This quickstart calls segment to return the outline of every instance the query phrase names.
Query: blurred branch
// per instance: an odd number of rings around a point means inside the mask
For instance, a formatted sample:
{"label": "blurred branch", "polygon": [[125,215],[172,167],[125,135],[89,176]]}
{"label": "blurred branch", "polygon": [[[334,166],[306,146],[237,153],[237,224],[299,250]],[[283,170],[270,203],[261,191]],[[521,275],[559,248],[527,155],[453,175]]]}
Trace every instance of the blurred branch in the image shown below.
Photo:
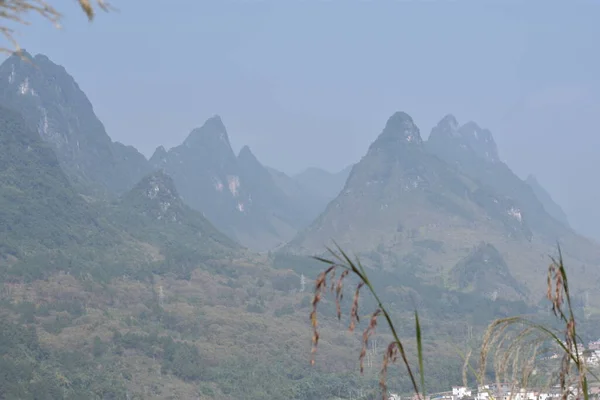
{"label": "blurred branch", "polygon": [[[46,0],[0,0],[0,32],[12,45],[15,49],[0,48],[0,51],[7,52],[18,51],[20,47],[14,36],[15,30],[7,25],[12,22],[22,25],[30,25],[30,22],[25,18],[30,14],[37,14],[54,24],[56,28],[60,28],[60,22],[63,15]],[[111,7],[105,0],[77,0],[81,8],[91,22],[96,14],[96,9],[100,9],[104,11],[109,11]]]}

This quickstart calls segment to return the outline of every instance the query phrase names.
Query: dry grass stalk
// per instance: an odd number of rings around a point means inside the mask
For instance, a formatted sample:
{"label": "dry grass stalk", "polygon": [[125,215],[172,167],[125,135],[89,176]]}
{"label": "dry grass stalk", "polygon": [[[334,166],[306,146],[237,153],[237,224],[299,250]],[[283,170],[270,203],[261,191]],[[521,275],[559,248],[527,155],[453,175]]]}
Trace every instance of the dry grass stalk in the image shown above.
{"label": "dry grass stalk", "polygon": [[[388,346],[384,355],[380,377],[380,386],[382,390],[383,399],[387,399],[387,370],[389,365],[397,361],[399,355],[402,360],[414,389],[417,399],[424,399],[423,389],[424,385],[422,358],[422,348],[420,328],[417,312],[415,312],[417,342],[419,361],[419,369],[421,380],[421,388],[417,384],[413,370],[408,360],[403,344],[399,338],[395,327],[388,312],[380,300],[371,283],[362,264],[358,261],[354,262],[338,247],[339,253],[328,249],[336,260],[332,260],[316,257],[316,259],[327,264],[328,268],[321,272],[315,282],[315,291],[312,304],[311,321],[313,329],[311,365],[314,365],[319,338],[317,314],[317,308],[327,288],[327,279],[332,281],[330,290],[335,293],[336,308],[338,319],[341,319],[341,301],[343,297],[343,282],[351,274],[358,278],[359,282],[355,290],[351,306],[349,331],[353,332],[360,321],[358,307],[362,287],[366,287],[374,297],[378,307],[372,314],[368,325],[363,332],[361,343],[362,347],[359,357],[360,371],[364,373],[364,362],[370,337],[375,333],[378,318],[384,316],[394,339]],[[338,279],[334,284],[336,269],[343,270]]]}
{"label": "dry grass stalk", "polygon": [[398,348],[396,342],[391,342],[388,346],[384,355],[384,357],[380,377],[380,386],[382,390],[383,398],[385,400],[386,395],[387,391],[387,374],[388,366],[396,362],[398,357]]}
{"label": "dry grass stalk", "polygon": [[469,361],[472,354],[472,350],[470,349],[469,348],[464,358],[464,362],[462,370],[462,376],[463,386],[467,387],[468,385],[468,380],[467,375],[469,367]]}
{"label": "dry grass stalk", "polygon": [[[79,3],[82,9],[87,16],[89,20],[93,19],[95,15],[95,11],[94,6],[92,1],[88,0],[78,0]],[[98,7],[104,11],[108,11],[111,7],[106,1],[102,0],[96,0],[95,3]]]}
{"label": "dry grass stalk", "polygon": [[[510,376],[511,383],[526,387],[535,369],[535,360],[541,344],[549,342],[559,347],[562,356],[557,376],[562,398],[566,400],[571,395],[588,400],[588,374],[598,378],[589,371],[585,363],[585,359],[580,355],[581,341],[577,334],[577,325],[572,307],[567,277],[559,246],[559,259],[553,259],[548,268],[547,285],[547,298],[551,302],[553,314],[564,324],[564,331],[559,331],[543,326],[523,317],[512,317],[496,320],[490,324],[484,336],[480,354],[480,369],[478,375],[481,380],[485,375],[485,367],[490,350],[495,347],[494,371],[496,376],[496,381],[505,380]],[[548,383],[548,388],[552,383],[552,377]]]}
{"label": "dry grass stalk", "polygon": [[[517,316],[499,319],[492,322],[484,334],[479,359],[479,371],[474,370],[469,363],[471,352],[466,355],[463,367],[463,383],[467,386],[467,368],[471,369],[481,386],[485,385],[486,368],[490,354],[493,354],[493,363],[496,385],[506,381],[510,386],[511,397],[516,396],[516,388],[527,387],[535,370],[535,363],[540,347],[549,342],[559,347],[563,355],[557,376],[560,386],[563,400],[574,394],[577,399],[589,400],[587,375],[596,376],[587,369],[584,358],[579,355],[580,341],[576,331],[577,325],[572,308],[567,278],[559,246],[559,259],[553,259],[548,269],[547,287],[547,296],[551,303],[553,313],[564,325],[564,331],[558,331],[533,322],[525,317]],[[395,340],[388,345],[384,355],[380,378],[380,386],[385,400],[387,392],[387,374],[389,365],[401,358],[409,376],[417,399],[424,399],[424,383],[421,335],[418,315],[415,311],[416,333],[421,385],[417,385],[413,371],[389,314],[383,305],[368,278],[365,270],[358,260],[354,264],[338,246],[339,253],[329,250],[337,261],[317,258],[328,265],[327,269],[318,276],[315,285],[315,294],[311,316],[314,330],[313,341],[313,363],[319,337],[317,326],[317,307],[325,290],[328,277],[333,280],[337,268],[344,270],[334,285],[332,281],[331,290],[335,292],[337,315],[341,319],[340,302],[342,298],[343,281],[350,274],[357,276],[360,281],[355,292],[350,313],[350,331],[354,330],[358,320],[358,301],[362,287],[366,286],[373,296],[379,308],[372,314],[369,324],[363,333],[360,357],[360,368],[363,373],[363,363],[369,338],[374,334],[378,317],[384,316]],[[497,393],[489,393],[491,400],[496,398]],[[548,383],[548,388],[553,383],[551,378]]]}
{"label": "dry grass stalk", "polygon": [[362,347],[359,358],[360,364],[360,369],[361,375],[364,371],[364,359],[366,355],[368,342],[370,337],[375,331],[377,323],[377,317],[380,315],[381,311],[379,308],[373,314],[370,320],[369,326],[364,330],[363,334],[362,343]]}

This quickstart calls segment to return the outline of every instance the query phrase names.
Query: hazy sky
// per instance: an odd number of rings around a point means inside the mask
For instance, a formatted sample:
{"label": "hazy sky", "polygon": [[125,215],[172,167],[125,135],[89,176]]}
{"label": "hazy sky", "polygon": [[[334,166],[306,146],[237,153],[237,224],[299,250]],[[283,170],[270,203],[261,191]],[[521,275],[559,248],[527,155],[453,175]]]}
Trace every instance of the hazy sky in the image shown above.
{"label": "hazy sky", "polygon": [[43,53],[66,68],[86,92],[112,138],[137,147],[148,157],[159,144],[169,147],[179,144],[191,130],[213,114],[221,114],[236,151],[247,143],[263,163],[293,174],[309,165],[336,171],[360,159],[392,113],[400,109],[412,115],[426,137],[434,124],[447,113],[454,113],[461,123],[471,119],[492,130],[503,158],[522,178],[532,171],[564,208],[576,227],[589,234],[600,221],[600,190],[597,185],[600,114],[600,1],[355,1],[349,0],[307,1],[279,0],[275,1],[179,0],[162,1],[112,0],[119,12],[101,15],[90,25],[72,1],[56,1],[65,13],[64,28],[58,32],[49,24],[33,18],[34,25],[21,29],[20,44],[31,53]]}

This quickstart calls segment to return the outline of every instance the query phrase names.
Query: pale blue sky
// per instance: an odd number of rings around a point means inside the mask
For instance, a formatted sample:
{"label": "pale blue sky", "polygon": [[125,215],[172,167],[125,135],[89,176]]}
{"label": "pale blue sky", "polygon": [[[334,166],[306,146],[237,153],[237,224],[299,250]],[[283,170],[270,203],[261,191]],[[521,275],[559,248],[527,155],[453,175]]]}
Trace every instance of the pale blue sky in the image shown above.
{"label": "pale blue sky", "polygon": [[191,130],[216,112],[222,116],[236,150],[247,143],[263,163],[292,173],[311,165],[336,171],[359,159],[393,112],[401,109],[412,115],[426,137],[434,124],[447,113],[454,113],[461,123],[471,119],[492,130],[503,158],[521,177],[532,171],[549,190],[581,231],[600,233],[600,191],[597,187],[600,103],[600,43],[600,3],[595,1],[360,1],[344,0],[314,1],[171,0],[167,1],[113,0],[118,13],[102,14],[90,25],[71,0],[54,2],[67,14],[61,32],[35,17],[33,26],[21,28],[20,44],[31,53],[43,53],[67,68],[90,98],[112,138],[133,145],[149,156],[159,143],[169,147],[179,144]]}

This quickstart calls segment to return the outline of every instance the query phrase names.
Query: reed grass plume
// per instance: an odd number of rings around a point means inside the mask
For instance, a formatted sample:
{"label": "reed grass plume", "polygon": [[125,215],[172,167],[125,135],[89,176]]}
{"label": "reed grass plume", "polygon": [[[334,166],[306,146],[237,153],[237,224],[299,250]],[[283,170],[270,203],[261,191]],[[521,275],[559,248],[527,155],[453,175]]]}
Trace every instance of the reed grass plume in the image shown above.
{"label": "reed grass plume", "polygon": [[[485,334],[481,351],[480,366],[483,367],[491,348],[496,348],[495,375],[506,377],[507,372],[511,369],[510,363],[521,367],[520,384],[526,385],[534,369],[537,352],[542,345],[549,344],[558,350],[561,355],[561,360],[559,368],[549,379],[547,386],[559,384],[562,399],[572,396],[578,399],[588,400],[589,396],[588,383],[588,376],[598,380],[597,376],[590,371],[582,355],[583,343],[577,332],[577,323],[572,305],[570,289],[560,246],[558,246],[558,258],[552,257],[547,276],[547,291],[546,296],[550,303],[552,312],[561,324],[562,329],[555,329],[536,323],[531,318],[521,317],[510,317],[497,320],[490,324]],[[521,364],[517,363],[519,357],[523,358]],[[513,373],[516,368],[512,366]]]}
{"label": "reed grass plume", "polygon": [[[311,320],[313,329],[311,364],[314,365],[319,339],[318,320],[317,316],[318,306],[327,290],[335,294],[337,317],[341,320],[341,301],[343,297],[343,287],[346,279],[350,274],[358,277],[359,281],[354,292],[350,313],[349,331],[353,332],[360,321],[358,310],[359,299],[365,286],[375,300],[377,307],[372,313],[367,326],[363,331],[361,352],[359,356],[360,370],[364,374],[364,360],[369,339],[375,332],[377,322],[380,317],[384,318],[393,336],[393,341],[389,343],[384,354],[380,376],[380,383],[383,399],[387,399],[387,372],[389,365],[395,363],[400,359],[405,367],[408,374],[417,399],[425,399],[422,343],[420,325],[417,312],[415,310],[415,325],[419,366],[420,386],[417,382],[413,367],[408,360],[404,343],[400,340],[395,326],[388,311],[381,301],[367,275],[366,271],[359,260],[352,261],[342,249],[337,245],[337,251],[327,248],[333,259],[314,257],[318,260],[327,264],[327,268],[319,274],[315,282],[315,291],[312,304]],[[337,281],[335,279],[337,269],[342,271]],[[327,283],[329,279],[332,282],[330,288]]]}
{"label": "reed grass plume", "polygon": [[[470,364],[472,350],[468,350],[464,360],[462,373],[463,385],[468,386],[468,372],[472,372],[480,388],[486,388],[486,368],[491,362],[493,369],[493,379],[499,388],[501,383],[509,386],[510,397],[515,397],[531,383],[536,373],[540,349],[549,345],[557,349],[562,356],[559,368],[547,377],[546,388],[559,384],[562,400],[570,398],[589,400],[588,376],[598,379],[588,368],[582,355],[582,341],[577,332],[577,324],[571,302],[570,290],[561,251],[559,245],[557,258],[552,258],[548,269],[546,294],[555,317],[561,322],[562,328],[556,329],[537,323],[531,317],[519,316],[497,319],[490,323],[483,335],[477,368]],[[328,289],[335,294],[337,317],[341,319],[341,303],[345,278],[353,274],[359,281],[355,289],[349,316],[350,320],[348,329],[353,332],[359,322],[358,301],[365,286],[378,304],[362,334],[362,346],[359,358],[361,374],[369,338],[375,333],[379,318],[383,317],[393,336],[384,354],[380,375],[380,383],[383,399],[387,398],[387,375],[389,365],[401,360],[409,377],[416,400],[426,399],[422,341],[419,314],[415,311],[415,334],[419,368],[414,368],[407,358],[404,344],[400,339],[389,313],[380,300],[359,260],[352,261],[338,245],[336,252],[328,248],[331,259],[314,257],[328,266],[316,279],[311,316],[313,332],[311,364],[315,364],[319,335],[317,312],[318,306]],[[499,394],[491,390],[489,394],[490,400],[496,400]],[[414,370],[418,371],[420,380],[418,384]],[[343,271],[335,281],[337,269]],[[535,383],[539,389],[539,376]]]}

